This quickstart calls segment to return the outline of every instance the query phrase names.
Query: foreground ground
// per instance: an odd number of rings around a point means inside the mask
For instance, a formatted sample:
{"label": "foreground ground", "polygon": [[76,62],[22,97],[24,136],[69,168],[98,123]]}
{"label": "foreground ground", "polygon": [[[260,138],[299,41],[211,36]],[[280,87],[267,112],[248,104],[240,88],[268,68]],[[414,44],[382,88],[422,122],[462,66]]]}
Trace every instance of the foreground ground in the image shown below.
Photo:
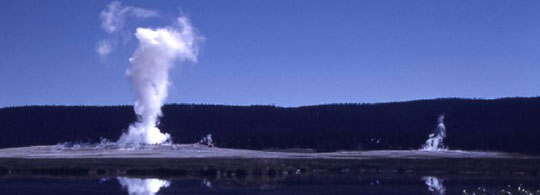
{"label": "foreground ground", "polygon": [[537,177],[540,173],[540,158],[515,154],[488,152],[454,151],[426,151],[404,150],[366,151],[349,151],[326,153],[310,153],[272,152],[217,148],[212,148],[199,145],[176,145],[129,147],[110,144],[106,145],[65,146],[61,145],[0,149],[0,174],[9,175],[160,175],[176,176],[189,175],[242,177],[256,175],[268,176],[313,173],[325,173],[392,174],[469,175],[524,175]]}

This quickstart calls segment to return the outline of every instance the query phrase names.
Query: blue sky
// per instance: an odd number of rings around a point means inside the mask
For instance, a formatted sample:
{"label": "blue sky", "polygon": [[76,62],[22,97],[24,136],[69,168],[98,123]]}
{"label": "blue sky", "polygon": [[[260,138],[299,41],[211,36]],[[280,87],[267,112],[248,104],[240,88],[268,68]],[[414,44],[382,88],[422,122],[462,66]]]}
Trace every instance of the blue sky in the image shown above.
{"label": "blue sky", "polygon": [[394,0],[353,1],[307,0],[303,1],[283,0],[208,1],[204,0],[180,1],[124,1],[123,5],[159,11],[160,17],[142,20],[128,19],[117,48],[107,56],[101,58],[95,51],[97,42],[109,36],[101,28],[100,13],[111,1],[9,1],[0,1],[0,54],[0,107],[24,105],[100,105],[133,104],[134,93],[124,72],[129,65],[128,59],[136,48],[137,42],[133,35],[135,27],[157,27],[170,25],[182,13],[191,19],[192,24],[205,39],[196,64],[190,63],[178,65],[171,73],[172,84],[167,103],[195,103],[240,105],[269,104],[292,106],[331,103],[366,103],[447,97],[490,98],[514,96],[539,96],[540,89],[540,1],[516,1],[504,0],[476,1],[454,0],[449,1],[418,0],[412,1]]}

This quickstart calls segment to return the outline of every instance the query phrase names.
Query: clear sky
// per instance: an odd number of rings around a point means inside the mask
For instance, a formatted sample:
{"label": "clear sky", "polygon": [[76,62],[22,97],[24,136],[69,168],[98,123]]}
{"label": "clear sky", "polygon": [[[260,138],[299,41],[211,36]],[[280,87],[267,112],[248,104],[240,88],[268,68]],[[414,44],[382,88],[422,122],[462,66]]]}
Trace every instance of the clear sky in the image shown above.
{"label": "clear sky", "polygon": [[540,89],[540,1],[488,0],[480,1],[458,0],[371,0],[321,0],[274,0],[212,1],[208,0],[176,1],[135,0],[122,2],[122,5],[158,11],[160,17],[144,19],[128,19],[121,33],[116,49],[103,58],[96,53],[96,44],[109,36],[101,27],[100,14],[111,1],[77,1],[5,0],[0,2],[0,107],[24,105],[100,105],[133,104],[134,93],[125,72],[129,64],[128,59],[138,44],[133,34],[136,27],[157,27],[169,25],[182,13],[191,19],[192,24],[205,39],[196,64],[190,63],[177,66],[171,73],[172,83],[167,102],[244,105],[259,104],[273,104],[283,106],[295,106],[328,103],[366,103],[447,97],[492,98],[514,96],[539,96]]}

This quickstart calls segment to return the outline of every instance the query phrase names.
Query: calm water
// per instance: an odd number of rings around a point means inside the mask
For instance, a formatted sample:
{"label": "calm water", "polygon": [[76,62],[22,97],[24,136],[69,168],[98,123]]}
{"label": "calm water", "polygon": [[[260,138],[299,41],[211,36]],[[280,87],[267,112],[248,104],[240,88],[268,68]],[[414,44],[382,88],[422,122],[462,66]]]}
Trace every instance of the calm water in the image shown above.
{"label": "calm water", "polygon": [[220,179],[192,178],[135,178],[125,177],[103,178],[73,178],[51,177],[5,177],[0,179],[0,194],[74,194],[78,195],[91,194],[232,194],[289,194],[293,195],[312,194],[445,194],[540,194],[540,180],[533,178],[478,178],[457,177],[447,178],[425,176],[421,177],[413,176],[372,176],[368,177],[362,176],[336,176],[291,176],[284,178],[224,178]]}

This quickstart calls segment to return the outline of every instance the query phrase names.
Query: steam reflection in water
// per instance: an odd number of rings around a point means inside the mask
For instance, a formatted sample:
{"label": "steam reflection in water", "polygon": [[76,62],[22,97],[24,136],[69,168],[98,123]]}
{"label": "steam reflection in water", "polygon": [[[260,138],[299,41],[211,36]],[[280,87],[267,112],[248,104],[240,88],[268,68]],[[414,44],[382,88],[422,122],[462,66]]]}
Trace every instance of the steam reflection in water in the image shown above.
{"label": "steam reflection in water", "polygon": [[118,177],[117,179],[121,186],[126,189],[129,195],[153,195],[157,193],[162,188],[166,188],[170,186],[170,182],[171,181],[152,178],[148,179],[132,178],[122,177]]}
{"label": "steam reflection in water", "polygon": [[443,180],[437,177],[430,176],[426,176],[426,177],[421,178],[428,187],[428,190],[434,194],[439,195],[445,195],[446,190],[443,184]]}
{"label": "steam reflection in water", "polygon": [[255,177],[241,179],[224,177],[220,178],[168,177],[164,179],[151,178],[115,177],[111,178],[61,177],[0,177],[0,194],[26,194],[30,195],[39,194],[64,194],[89,195],[100,194],[104,195],[131,194],[147,195],[152,194],[205,194],[210,195],[233,194],[259,194],[263,195],[274,194],[304,195],[325,194],[338,194],[342,195],[355,194],[377,195],[382,194],[422,195],[435,194],[461,194],[465,195],[510,194],[540,195],[540,179],[535,177],[514,176],[492,177],[444,176],[444,182],[442,177],[431,175],[422,177],[414,176],[392,175],[370,176],[349,175],[292,175],[285,177],[277,176],[273,178]]}

